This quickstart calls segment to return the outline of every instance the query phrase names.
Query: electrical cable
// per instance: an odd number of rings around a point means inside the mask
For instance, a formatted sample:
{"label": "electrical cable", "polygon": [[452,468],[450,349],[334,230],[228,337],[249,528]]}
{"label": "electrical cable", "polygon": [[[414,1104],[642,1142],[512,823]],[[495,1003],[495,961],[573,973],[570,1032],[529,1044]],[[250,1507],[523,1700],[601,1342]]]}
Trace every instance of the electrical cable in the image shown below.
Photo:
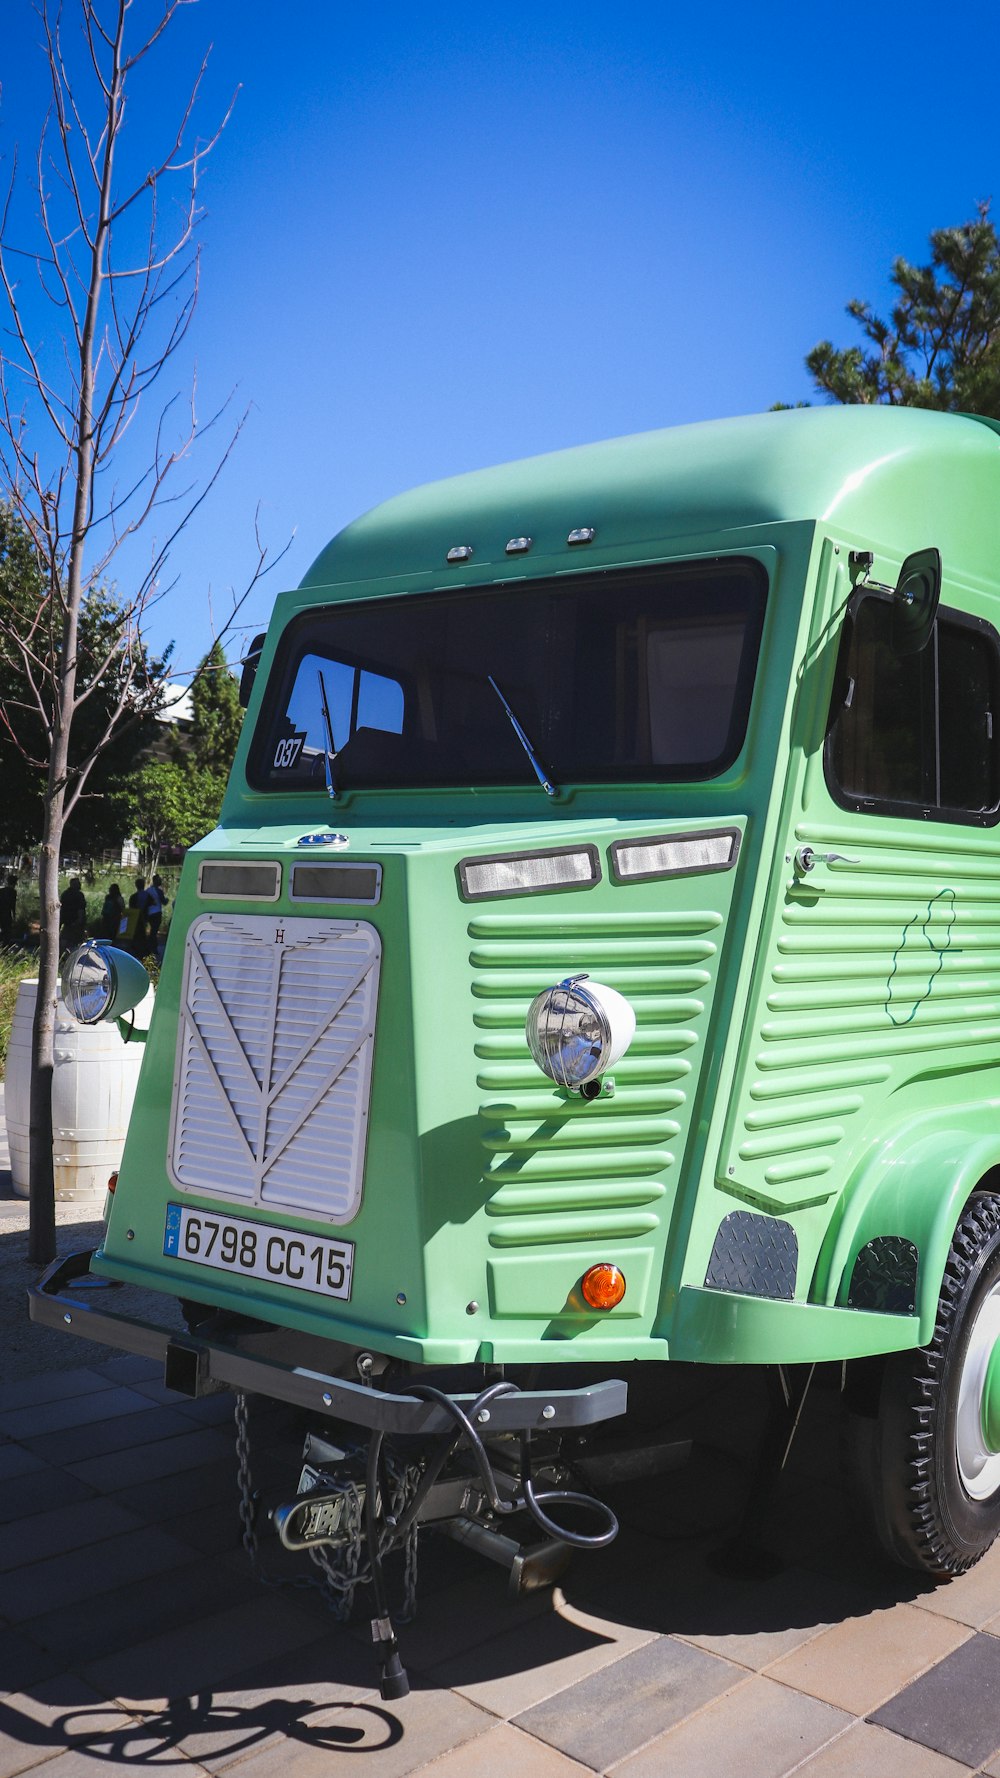
{"label": "electrical cable", "polygon": [[[501,1380],[478,1395],[467,1414],[454,1399],[429,1384],[410,1385],[409,1394],[438,1403],[455,1419],[469,1442],[474,1460],[493,1510],[505,1516],[526,1509],[545,1533],[575,1548],[594,1549],[606,1547],[618,1534],[619,1526],[616,1516],[606,1504],[589,1495],[565,1489],[536,1491],[531,1477],[530,1454],[530,1430],[521,1432],[522,1482],[523,1494],[513,1500],[504,1500],[498,1492],[495,1475],[483,1440],[473,1422],[487,1404],[501,1395],[519,1393],[515,1384]],[[559,1502],[583,1511],[595,1513],[605,1519],[606,1529],[600,1533],[586,1534],[561,1527],[542,1510],[547,1504]]]}

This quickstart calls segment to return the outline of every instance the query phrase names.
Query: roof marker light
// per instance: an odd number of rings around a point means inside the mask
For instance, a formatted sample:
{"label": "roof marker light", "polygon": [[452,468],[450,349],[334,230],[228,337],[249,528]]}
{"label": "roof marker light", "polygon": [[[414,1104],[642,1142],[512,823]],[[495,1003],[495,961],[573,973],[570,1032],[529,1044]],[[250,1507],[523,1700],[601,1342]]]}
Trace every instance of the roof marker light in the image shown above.
{"label": "roof marker light", "polygon": [[465,544],[451,547],[447,552],[446,559],[448,563],[464,562],[470,560],[473,555],[473,546]]}
{"label": "roof marker light", "polygon": [[531,548],[533,540],[530,536],[517,536],[512,538],[506,543],[505,553],[509,555],[527,552]]}
{"label": "roof marker light", "polygon": [[580,545],[592,542],[596,534],[594,527],[581,527],[570,530],[566,541],[570,545]]}

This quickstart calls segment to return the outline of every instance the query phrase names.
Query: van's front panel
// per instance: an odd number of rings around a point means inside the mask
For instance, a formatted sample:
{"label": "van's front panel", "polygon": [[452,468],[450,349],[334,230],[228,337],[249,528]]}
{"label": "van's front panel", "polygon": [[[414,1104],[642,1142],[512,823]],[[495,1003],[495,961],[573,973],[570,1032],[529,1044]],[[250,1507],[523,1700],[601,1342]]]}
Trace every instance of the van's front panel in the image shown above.
{"label": "van's front panel", "polygon": [[[593,881],[571,890],[465,900],[461,885],[478,854],[439,835],[380,847],[374,835],[353,835],[345,854],[378,863],[383,877],[377,906],[322,915],[288,899],[301,849],[290,839],[276,857],[282,894],[262,912],[206,905],[189,871],[176,919],[189,915],[184,947],[174,950],[146,1063],[147,1086],[163,1073],[173,1092],[147,1096],[145,1120],[131,1132],[100,1265],[111,1275],[143,1277],[188,1299],[247,1309],[322,1334],[434,1361],[514,1359],[551,1346],[551,1357],[649,1353],[664,1259],[708,1047],[746,821],[725,824],[588,821],[562,823],[561,846],[596,861]],[[548,1079],[530,1058],[524,1016],[537,993],[582,973],[620,992],[636,1011],[636,1035],[593,1101]],[[593,1316],[578,1295],[583,1272],[602,1261],[620,1266],[628,1288],[611,1314]],[[513,868],[530,847],[531,828],[490,829],[488,870],[495,871],[498,839]],[[692,860],[674,876],[642,874],[666,857]],[[161,1016],[171,989],[178,994],[176,1022]],[[698,868],[713,844],[726,864]],[[641,873],[615,880],[618,859]]]}

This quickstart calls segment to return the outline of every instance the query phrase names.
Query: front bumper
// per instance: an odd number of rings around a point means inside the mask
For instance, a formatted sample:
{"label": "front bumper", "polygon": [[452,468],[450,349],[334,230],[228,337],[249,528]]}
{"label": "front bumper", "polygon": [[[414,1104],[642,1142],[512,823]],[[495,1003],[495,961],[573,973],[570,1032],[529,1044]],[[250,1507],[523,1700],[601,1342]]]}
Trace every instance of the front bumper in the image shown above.
{"label": "front bumper", "polygon": [[[360,1427],[389,1434],[453,1434],[455,1421],[441,1404],[383,1390],[376,1385],[335,1377],[261,1353],[241,1350],[237,1336],[231,1342],[97,1309],[82,1294],[70,1295],[72,1285],[90,1278],[91,1250],[56,1260],[28,1291],[31,1321],[163,1362],[165,1383],[184,1395],[195,1396],[223,1389],[272,1397]],[[626,1413],[627,1384],[614,1378],[576,1389],[553,1389],[518,1392],[496,1397],[490,1404],[490,1435],[536,1430],[549,1432],[585,1428]],[[463,1409],[476,1400],[476,1390],[451,1397]]]}

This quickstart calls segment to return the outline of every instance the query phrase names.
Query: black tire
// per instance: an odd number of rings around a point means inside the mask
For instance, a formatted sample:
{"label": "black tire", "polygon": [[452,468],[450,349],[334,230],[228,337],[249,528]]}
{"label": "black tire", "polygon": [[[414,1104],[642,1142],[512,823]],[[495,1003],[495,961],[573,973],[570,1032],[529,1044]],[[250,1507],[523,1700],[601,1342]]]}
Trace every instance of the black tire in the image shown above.
{"label": "black tire", "polygon": [[928,1347],[890,1355],[883,1365],[876,1419],[855,1418],[852,1430],[854,1476],[864,1493],[880,1544],[895,1561],[940,1578],[958,1575],[977,1563],[1000,1533],[1000,1458],[987,1451],[978,1420],[985,1358],[1000,1327],[1000,1197],[984,1192],[972,1196],[957,1226],[944,1274],[934,1334]]}

